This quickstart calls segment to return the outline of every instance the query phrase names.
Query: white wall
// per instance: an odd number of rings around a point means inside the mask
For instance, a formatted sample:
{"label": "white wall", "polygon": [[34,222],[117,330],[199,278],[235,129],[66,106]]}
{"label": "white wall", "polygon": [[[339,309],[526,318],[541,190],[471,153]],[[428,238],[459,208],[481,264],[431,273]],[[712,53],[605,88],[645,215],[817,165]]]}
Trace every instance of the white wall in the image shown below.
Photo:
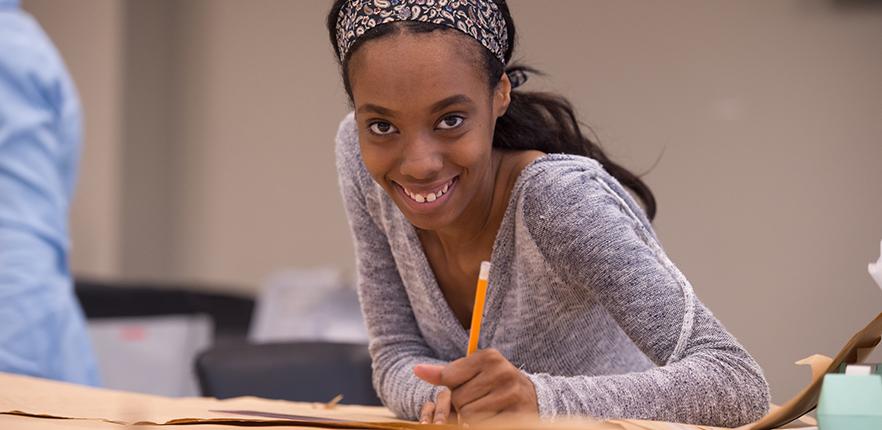
{"label": "white wall", "polygon": [[321,16],[325,7],[314,2],[211,2],[188,2],[186,15],[192,18],[186,27],[180,66],[183,81],[176,99],[184,122],[178,122],[180,190],[175,205],[177,212],[177,260],[172,270],[180,276],[256,286],[270,270],[284,266],[329,264],[351,267],[353,258],[344,214],[337,189],[333,155],[333,139],[339,119],[346,113],[345,101],[337,79],[335,66],[324,36]]}

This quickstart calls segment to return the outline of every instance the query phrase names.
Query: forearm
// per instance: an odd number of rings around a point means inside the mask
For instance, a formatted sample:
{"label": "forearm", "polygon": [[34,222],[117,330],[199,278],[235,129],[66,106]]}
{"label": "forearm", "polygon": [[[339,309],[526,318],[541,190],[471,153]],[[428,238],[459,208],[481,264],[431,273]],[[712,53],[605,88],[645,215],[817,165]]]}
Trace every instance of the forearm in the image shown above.
{"label": "forearm", "polygon": [[421,364],[446,364],[446,362],[436,358],[418,343],[404,343],[390,344],[376,339],[371,341],[371,352],[373,359],[373,382],[376,390],[385,405],[398,417],[413,420],[418,419],[420,409],[425,402],[434,400],[437,393],[440,389],[425,382],[416,377],[413,371],[414,366]]}
{"label": "forearm", "polygon": [[679,362],[637,373],[600,376],[553,376],[545,374],[528,374],[536,389],[540,413],[544,419],[575,415],[602,418],[632,418],[731,427],[736,427],[756,420],[764,415],[768,408],[768,389],[762,376],[751,362],[736,355],[714,355],[696,354]]}

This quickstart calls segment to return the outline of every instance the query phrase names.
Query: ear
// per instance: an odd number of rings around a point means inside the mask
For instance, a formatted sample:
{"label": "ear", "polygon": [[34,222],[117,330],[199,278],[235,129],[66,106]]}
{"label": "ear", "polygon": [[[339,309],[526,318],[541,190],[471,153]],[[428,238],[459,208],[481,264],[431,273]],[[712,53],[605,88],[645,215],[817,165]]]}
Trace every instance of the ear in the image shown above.
{"label": "ear", "polygon": [[503,116],[506,112],[511,101],[511,83],[506,73],[503,73],[494,90],[493,101],[493,109],[494,113],[497,118]]}

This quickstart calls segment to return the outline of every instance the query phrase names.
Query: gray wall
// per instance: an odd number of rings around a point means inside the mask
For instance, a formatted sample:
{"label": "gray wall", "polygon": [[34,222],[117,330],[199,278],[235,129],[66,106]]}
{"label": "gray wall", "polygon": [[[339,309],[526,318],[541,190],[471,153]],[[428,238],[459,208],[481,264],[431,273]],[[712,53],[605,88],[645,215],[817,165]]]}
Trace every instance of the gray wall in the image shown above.
{"label": "gray wall", "polygon": [[[567,95],[613,156],[645,175],[661,203],[656,226],[667,251],[693,283],[700,297],[763,364],[778,403],[799,390],[809,373],[791,363],[815,352],[834,354],[849,335],[882,309],[882,295],[866,274],[866,263],[877,256],[882,228],[882,9],[877,2],[822,0],[740,1],[704,0],[652,1],[510,0],[520,34],[520,57],[549,75],[531,80],[527,88],[553,89]],[[327,1],[146,1],[83,0],[76,2],[25,0],[24,6],[39,18],[65,57],[80,88],[88,114],[86,152],[73,216],[74,266],[80,275],[165,280],[196,280],[236,286],[250,293],[271,270],[286,266],[336,265],[352,271],[353,255],[333,168],[332,137],[347,107],[323,26]]]}

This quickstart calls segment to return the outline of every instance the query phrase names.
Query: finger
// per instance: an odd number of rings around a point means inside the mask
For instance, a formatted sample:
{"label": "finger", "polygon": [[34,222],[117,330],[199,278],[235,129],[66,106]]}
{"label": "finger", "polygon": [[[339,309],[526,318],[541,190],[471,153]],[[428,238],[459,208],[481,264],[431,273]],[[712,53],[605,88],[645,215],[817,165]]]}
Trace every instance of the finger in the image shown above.
{"label": "finger", "polygon": [[535,417],[526,414],[522,412],[514,412],[509,408],[506,409],[491,417],[489,417],[484,421],[492,421],[496,423],[499,428],[506,428],[510,426],[514,426],[516,424],[522,426],[527,422],[535,421]]}
{"label": "finger", "polygon": [[[506,385],[511,377],[511,371],[515,368],[497,351],[488,349],[479,351],[469,357],[470,364],[478,371],[471,379],[453,389],[452,402],[456,408],[461,408],[468,404],[486,396],[492,392]],[[454,364],[461,364],[454,362],[444,371],[445,377],[448,373],[456,371]]]}
{"label": "finger", "polygon": [[477,423],[491,419],[498,416],[505,410],[504,402],[501,402],[500,399],[494,398],[499,396],[485,396],[458,409],[458,413],[462,418],[463,422],[471,424]]}
{"label": "finger", "polygon": [[416,366],[415,366],[413,370],[416,376],[428,383],[434,385],[441,385],[442,373],[445,366],[421,364]]}
{"label": "finger", "polygon": [[454,389],[474,378],[481,370],[484,360],[476,358],[477,354],[456,360],[450,363],[441,370],[440,375],[440,384],[448,387]]}
{"label": "finger", "polygon": [[451,393],[449,389],[443,389],[436,398],[435,407],[434,419],[432,422],[436,424],[446,424],[450,416],[451,400]]}
{"label": "finger", "polygon": [[420,424],[427,424],[431,422],[435,411],[435,404],[432,402],[426,402],[423,406],[420,413]]}
{"label": "finger", "polygon": [[478,375],[461,385],[453,389],[451,395],[451,402],[458,410],[465,406],[491,394],[496,387],[497,383],[494,373],[490,368],[487,371],[479,373]]}

